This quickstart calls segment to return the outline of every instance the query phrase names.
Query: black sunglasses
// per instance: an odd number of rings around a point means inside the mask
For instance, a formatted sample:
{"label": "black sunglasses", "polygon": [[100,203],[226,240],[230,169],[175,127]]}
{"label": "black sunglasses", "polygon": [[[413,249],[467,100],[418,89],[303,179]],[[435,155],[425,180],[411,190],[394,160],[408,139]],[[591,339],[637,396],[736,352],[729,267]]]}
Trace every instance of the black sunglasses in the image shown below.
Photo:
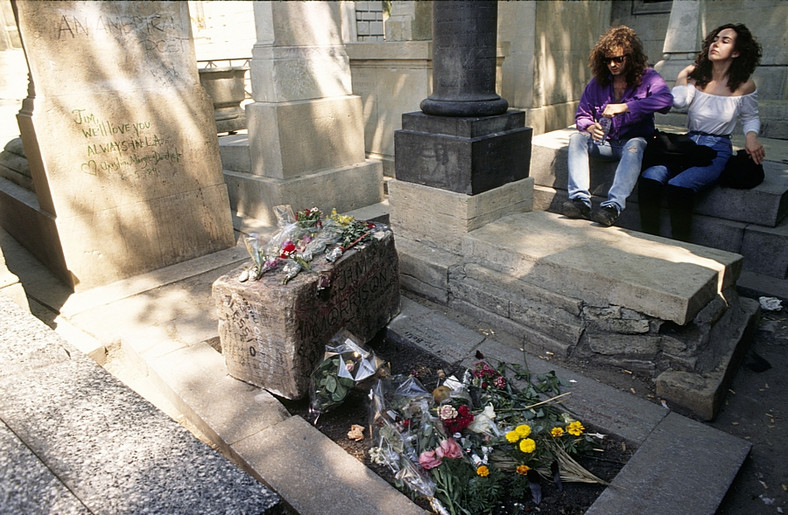
{"label": "black sunglasses", "polygon": [[622,64],[626,58],[626,54],[621,56],[611,57],[605,57],[602,59],[605,64],[611,64],[609,63],[614,62],[617,64]]}

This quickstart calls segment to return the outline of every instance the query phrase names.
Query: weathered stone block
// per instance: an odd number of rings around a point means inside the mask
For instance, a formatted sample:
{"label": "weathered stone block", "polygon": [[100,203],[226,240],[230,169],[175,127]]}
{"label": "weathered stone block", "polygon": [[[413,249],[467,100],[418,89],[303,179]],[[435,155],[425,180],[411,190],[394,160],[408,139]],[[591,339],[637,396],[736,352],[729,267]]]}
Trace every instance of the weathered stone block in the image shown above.
{"label": "weathered stone block", "polygon": [[[213,296],[218,306],[219,334],[228,371],[233,377],[264,388],[277,395],[290,399],[298,399],[308,393],[310,374],[323,356],[325,345],[338,330],[344,327],[364,342],[368,341],[398,313],[400,300],[398,276],[398,261],[392,234],[384,239],[361,250],[351,249],[334,264],[328,263],[322,254],[311,263],[314,274],[304,270],[286,284],[282,284],[284,273],[276,271],[265,273],[259,281],[238,282],[238,274],[246,265],[219,278],[213,283]],[[330,277],[331,287],[318,297],[317,286],[319,276]]]}

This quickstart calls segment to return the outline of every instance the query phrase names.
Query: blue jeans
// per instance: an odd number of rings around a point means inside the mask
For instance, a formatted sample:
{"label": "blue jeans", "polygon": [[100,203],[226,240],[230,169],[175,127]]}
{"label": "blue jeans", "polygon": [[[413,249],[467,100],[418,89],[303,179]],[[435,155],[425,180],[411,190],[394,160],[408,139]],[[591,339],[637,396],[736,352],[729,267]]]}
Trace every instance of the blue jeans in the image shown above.
{"label": "blue jeans", "polygon": [[609,140],[603,145],[594,144],[592,137],[586,132],[575,132],[570,136],[569,143],[568,166],[568,193],[570,199],[579,198],[590,205],[590,172],[589,157],[609,161],[619,161],[613,182],[608,194],[608,199],[602,202],[601,206],[615,206],[619,213],[625,209],[627,198],[635,187],[640,172],[643,155],[647,143],[645,138],[637,137],[626,140]]}
{"label": "blue jeans", "polygon": [[660,183],[683,188],[690,189],[696,193],[714,184],[718,179],[732,153],[731,139],[726,136],[717,136],[693,132],[687,134],[696,144],[710,147],[717,151],[717,155],[713,160],[711,165],[700,167],[691,167],[675,175],[671,174],[667,167],[662,165],[653,166],[643,171],[642,176]]}

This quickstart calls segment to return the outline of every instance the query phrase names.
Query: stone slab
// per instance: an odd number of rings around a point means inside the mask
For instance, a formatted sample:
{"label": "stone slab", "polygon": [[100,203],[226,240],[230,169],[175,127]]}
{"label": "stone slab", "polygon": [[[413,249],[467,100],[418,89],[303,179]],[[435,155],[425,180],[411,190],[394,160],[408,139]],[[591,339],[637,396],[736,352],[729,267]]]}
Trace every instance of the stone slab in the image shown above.
{"label": "stone slab", "polygon": [[[290,399],[300,398],[308,393],[310,375],[323,356],[325,346],[338,330],[344,328],[352,333],[363,343],[372,339],[398,312],[400,303],[397,256],[393,236],[389,231],[386,237],[361,249],[351,249],[333,264],[326,261],[324,254],[318,255],[310,264],[314,273],[303,271],[286,284],[282,284],[284,275],[280,268],[265,274],[257,281],[238,282],[240,271],[250,267],[250,263],[220,277],[213,283],[213,296],[218,309],[219,333],[228,371],[234,377],[264,388],[277,395]],[[319,297],[317,291],[318,277],[330,277],[330,287]]]}
{"label": "stone slab", "polygon": [[273,489],[277,491],[293,510],[300,515],[322,515],[333,512],[361,514],[420,514],[427,513],[378,476],[357,459],[349,454],[301,417],[292,417],[280,424],[237,443],[234,447],[245,461],[257,464],[257,469]]}
{"label": "stone slab", "polygon": [[419,305],[415,301],[402,297],[402,312],[390,322],[386,329],[386,337],[397,343],[412,345],[426,350],[450,363],[458,363],[467,357],[485,338],[482,334],[473,331],[451,321],[429,309]]}
{"label": "stone slab", "polygon": [[479,118],[447,117],[411,113],[403,115],[403,129],[394,133],[396,177],[400,180],[470,195],[476,195],[528,177],[531,154],[531,127],[523,127],[524,112],[512,111],[504,115]]}
{"label": "stone slab", "polygon": [[671,513],[714,514],[752,447],[750,443],[671,412],[653,431],[612,482],[613,486],[606,489],[586,513],[590,515],[604,515],[642,513]]}
{"label": "stone slab", "polygon": [[[65,486],[89,513],[151,512],[175,513],[224,511],[274,513],[281,509],[279,497],[136,394],[91,360],[69,346],[40,321],[0,296],[0,349],[16,349],[10,361],[3,360],[6,372],[0,378],[0,416],[6,425]],[[50,488],[56,487],[38,466],[27,470],[15,469],[10,483],[18,485],[25,498],[33,499],[45,492],[33,491],[44,479]],[[30,366],[28,340],[39,341],[41,351],[35,351],[35,366]],[[13,512],[10,506],[0,506],[3,512]],[[53,510],[57,503],[43,509]],[[25,332],[30,338],[19,338]]]}
{"label": "stone slab", "polygon": [[47,512],[54,513],[87,514],[91,513],[68,488],[4,423],[0,422],[0,447],[3,451],[0,455],[0,484],[3,490],[3,496],[0,500],[0,509],[5,513],[36,513]]}
{"label": "stone slab", "polygon": [[682,325],[690,321],[717,293],[734,284],[741,267],[741,255],[631,232],[616,227],[604,229],[585,220],[570,220],[551,213],[538,211],[505,217],[468,234],[463,241],[463,251],[466,259],[566,295],[581,299],[593,305],[603,303],[621,306]]}

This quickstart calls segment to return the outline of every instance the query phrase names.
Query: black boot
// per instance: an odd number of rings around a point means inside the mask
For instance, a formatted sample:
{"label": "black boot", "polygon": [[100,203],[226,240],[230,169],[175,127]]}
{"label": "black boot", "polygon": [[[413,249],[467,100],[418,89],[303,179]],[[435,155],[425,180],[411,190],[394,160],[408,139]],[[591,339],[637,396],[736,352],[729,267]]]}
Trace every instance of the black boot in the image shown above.
{"label": "black boot", "polygon": [[666,193],[670,214],[672,233],[672,238],[678,240],[686,242],[690,242],[691,226],[691,221],[695,194],[692,189],[672,186],[667,186]]}
{"label": "black boot", "polygon": [[646,233],[654,235],[659,235],[660,223],[660,213],[663,195],[665,186],[658,181],[641,177],[638,182],[638,198],[641,226],[641,230]]}

